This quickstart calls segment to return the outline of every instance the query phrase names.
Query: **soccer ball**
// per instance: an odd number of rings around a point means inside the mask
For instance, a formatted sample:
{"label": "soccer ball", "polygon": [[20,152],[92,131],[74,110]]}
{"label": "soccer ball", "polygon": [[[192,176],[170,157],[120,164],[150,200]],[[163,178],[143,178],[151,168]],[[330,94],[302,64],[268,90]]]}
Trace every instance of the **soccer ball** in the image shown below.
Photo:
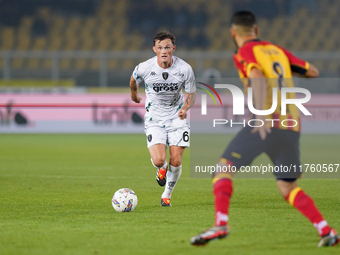
{"label": "soccer ball", "polygon": [[115,192],[112,199],[112,205],[114,209],[118,212],[128,212],[132,211],[136,208],[138,201],[136,194],[130,189],[126,188],[122,188]]}

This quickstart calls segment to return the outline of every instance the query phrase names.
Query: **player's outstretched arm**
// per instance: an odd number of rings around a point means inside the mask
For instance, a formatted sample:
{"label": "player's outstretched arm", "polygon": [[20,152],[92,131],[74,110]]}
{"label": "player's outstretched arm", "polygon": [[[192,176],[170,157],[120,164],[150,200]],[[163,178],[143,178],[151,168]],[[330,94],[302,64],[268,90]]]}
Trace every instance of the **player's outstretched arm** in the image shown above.
{"label": "player's outstretched arm", "polygon": [[187,112],[190,108],[195,102],[196,98],[196,92],[192,92],[194,93],[188,93],[184,104],[182,108],[179,110],[178,114],[179,118],[183,120],[184,119],[187,117]]}
{"label": "player's outstretched arm", "polygon": [[315,78],[319,76],[319,72],[317,68],[314,65],[310,64],[309,63],[309,67],[304,76],[307,78]]}
{"label": "player's outstretched arm", "polygon": [[[262,72],[262,71],[255,67],[251,69],[250,73],[251,85],[253,89],[254,105],[257,110],[264,110],[266,95],[266,91],[267,87],[266,80]],[[266,125],[265,124],[261,126],[260,127],[260,122],[258,126],[256,123],[256,127],[253,128],[252,133],[260,132],[258,133],[263,141],[266,138],[267,134],[271,132],[270,128]],[[262,123],[265,123],[266,116],[261,115],[257,115],[255,119],[259,119],[263,121]]]}
{"label": "player's outstretched arm", "polygon": [[130,83],[131,97],[132,101],[134,101],[136,103],[140,103],[142,99],[141,96],[138,95],[138,85],[136,81],[133,76],[133,74],[130,79]]}

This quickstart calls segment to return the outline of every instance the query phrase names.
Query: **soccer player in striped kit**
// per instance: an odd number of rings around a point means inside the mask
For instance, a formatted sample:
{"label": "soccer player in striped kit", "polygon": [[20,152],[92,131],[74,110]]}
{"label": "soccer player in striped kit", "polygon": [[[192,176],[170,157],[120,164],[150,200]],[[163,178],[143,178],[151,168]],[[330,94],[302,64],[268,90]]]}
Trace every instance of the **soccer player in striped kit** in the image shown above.
{"label": "soccer player in striped kit", "polygon": [[[278,98],[281,98],[280,88],[285,87],[294,87],[292,75],[309,78],[318,77],[318,71],[313,65],[296,57],[285,49],[271,43],[257,38],[258,30],[254,14],[248,11],[239,11],[232,16],[230,33],[238,49],[233,58],[240,77],[246,88],[253,87],[253,98],[255,109],[260,110],[269,109],[272,105],[272,88],[278,88]],[[269,156],[275,166],[300,166],[299,138],[300,134],[300,123],[299,112],[295,104],[289,104],[286,115],[281,115],[281,103],[278,99],[278,106],[274,112],[268,116],[257,115],[252,117],[258,121],[254,128],[247,126],[240,131],[228,146],[218,162],[222,166],[235,166],[238,170],[242,166],[249,166],[254,158],[264,152]],[[282,196],[314,225],[320,236],[320,240],[317,246],[334,246],[340,241],[337,232],[329,226],[312,199],[299,187],[296,181],[302,174],[298,171],[293,173],[276,172],[277,186]],[[213,178],[213,190],[215,198],[215,225],[191,239],[191,243],[195,245],[203,245],[212,240],[226,237],[229,232],[228,223],[229,217],[228,213],[231,196],[233,192],[232,176],[235,172],[216,172]],[[298,125],[282,125],[283,118]],[[288,93],[287,98],[295,98],[295,93]],[[272,124],[265,119],[277,119]],[[261,121],[270,125],[259,125]]]}

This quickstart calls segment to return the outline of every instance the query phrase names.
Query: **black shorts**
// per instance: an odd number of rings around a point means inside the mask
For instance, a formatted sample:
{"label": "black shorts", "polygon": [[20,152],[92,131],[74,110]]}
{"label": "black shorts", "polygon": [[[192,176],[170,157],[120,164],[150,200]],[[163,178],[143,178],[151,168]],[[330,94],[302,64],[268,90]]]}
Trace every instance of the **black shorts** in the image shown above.
{"label": "black shorts", "polygon": [[[252,127],[246,126],[237,134],[228,146],[221,157],[226,159],[232,163],[239,170],[241,167],[250,165],[254,158],[264,152],[268,155],[277,169],[290,168],[289,172],[281,171],[273,171],[277,179],[279,179],[292,182],[302,175],[299,171],[300,159],[299,143],[300,133],[294,131],[272,128],[270,133],[268,133],[266,139],[262,140],[258,132],[254,133],[251,133]],[[293,171],[295,165],[295,171]]]}

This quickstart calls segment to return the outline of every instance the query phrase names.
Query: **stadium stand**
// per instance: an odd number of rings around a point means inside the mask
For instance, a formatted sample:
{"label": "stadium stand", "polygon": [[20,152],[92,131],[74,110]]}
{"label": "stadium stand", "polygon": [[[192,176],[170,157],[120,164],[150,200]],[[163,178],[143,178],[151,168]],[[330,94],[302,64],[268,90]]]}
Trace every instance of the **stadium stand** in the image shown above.
{"label": "stadium stand", "polygon": [[[149,50],[153,35],[161,29],[168,29],[178,37],[177,43],[179,51],[233,51],[235,47],[229,35],[229,19],[232,12],[246,5],[256,13],[259,18],[260,37],[295,51],[340,51],[340,31],[334,28],[339,25],[338,12],[340,5],[340,1],[332,0],[287,1],[279,0],[272,1],[268,0],[241,0],[235,1],[212,0],[208,1],[200,0],[183,0],[179,1],[167,0],[151,0],[147,1],[133,0],[4,0],[0,2],[0,51],[7,51],[14,50],[23,51],[28,50],[39,51],[43,50],[54,51],[60,50],[65,51],[126,51]],[[66,70],[73,69],[81,71],[98,71],[100,64],[99,59],[83,59],[61,58],[59,64],[60,70]],[[16,69],[41,70],[50,70],[52,65],[51,59],[23,58],[16,58],[11,61],[11,68]],[[108,59],[108,69],[112,71],[120,69],[131,70],[138,61]],[[204,69],[213,67],[222,70],[234,67],[231,60],[205,60]],[[321,70],[338,72],[340,68],[339,61],[316,61],[317,67]],[[4,66],[4,61],[0,59],[0,68]],[[195,67],[195,62],[187,61]]]}

